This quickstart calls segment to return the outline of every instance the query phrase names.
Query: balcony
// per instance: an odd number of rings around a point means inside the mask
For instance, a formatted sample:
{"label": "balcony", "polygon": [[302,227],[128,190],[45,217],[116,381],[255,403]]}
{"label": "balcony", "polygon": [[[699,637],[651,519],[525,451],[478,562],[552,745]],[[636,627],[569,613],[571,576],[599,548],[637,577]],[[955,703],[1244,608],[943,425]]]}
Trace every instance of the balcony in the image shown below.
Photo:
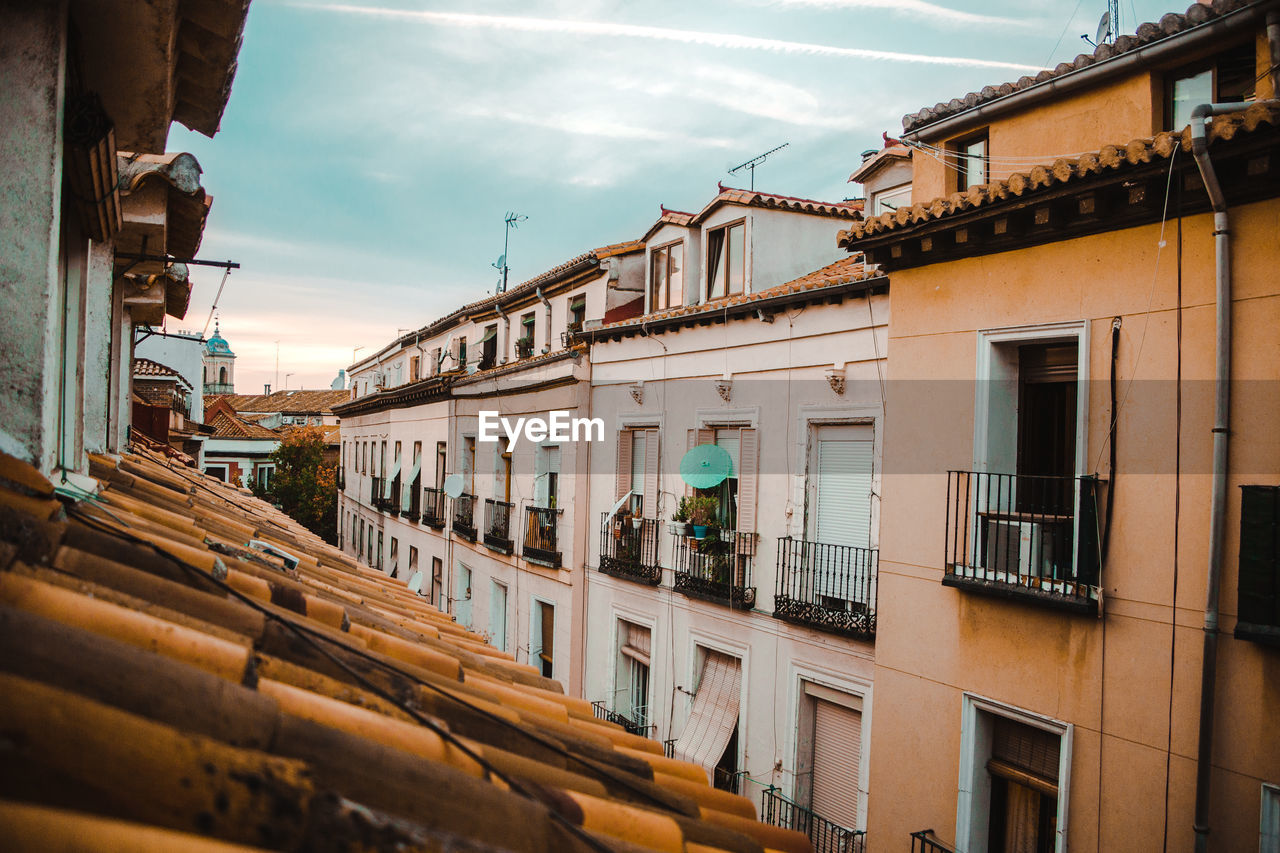
{"label": "balcony", "polygon": [[421,522],[437,529],[443,529],[446,525],[448,520],[445,511],[445,495],[442,489],[431,487],[427,487],[422,490]]}
{"label": "balcony", "polygon": [[931,828],[909,834],[912,840],[911,853],[956,853],[953,847],[946,844],[939,839]]}
{"label": "balcony", "polygon": [[383,484],[384,480],[380,477],[375,476],[371,478],[371,494],[370,505],[375,509],[380,511],[385,508],[382,496]]}
{"label": "balcony", "polygon": [[756,546],[756,533],[740,533],[729,529],[710,528],[705,538],[680,537],[675,544],[674,589],[688,596],[708,600],[735,608],[751,608],[755,604],[756,590],[751,584],[751,562]]}
{"label": "balcony", "polygon": [[762,793],[761,812],[762,822],[803,833],[809,837],[815,853],[863,853],[866,848],[866,830],[853,830],[834,823],[806,808],[799,806],[783,796],[777,787],[769,787]]}
{"label": "balcony", "polygon": [[950,471],[948,487],[944,584],[985,594],[1016,598],[1075,612],[1096,613],[1099,587],[1099,521],[1096,479],[955,471]]}
{"label": "balcony", "polygon": [[593,701],[592,706],[596,718],[622,726],[628,733],[648,738],[657,727],[646,723],[648,708],[633,709],[635,720],[609,709],[604,701]]}
{"label": "balcony", "polygon": [[384,499],[384,510],[394,516],[401,512],[401,504],[402,500],[401,487],[401,478],[398,476],[391,481],[390,488],[390,495]]}
{"label": "balcony", "polygon": [[513,508],[513,503],[491,499],[485,499],[485,522],[483,538],[483,543],[486,547],[504,554],[512,554],[514,545],[511,535],[511,512]]}
{"label": "balcony", "polygon": [[659,585],[662,576],[658,558],[660,523],[657,519],[641,519],[638,527],[632,519],[620,519],[603,513],[601,527],[600,571],[613,576],[650,585]]}
{"label": "balcony", "polygon": [[475,495],[463,493],[453,500],[452,531],[469,542],[476,543],[477,533],[475,525]]}
{"label": "balcony", "polygon": [[553,568],[561,568],[562,559],[558,544],[558,518],[562,511],[560,509],[539,507],[525,507],[525,531],[522,549],[522,555],[525,560]]}
{"label": "balcony", "polygon": [[407,488],[408,501],[404,503],[402,497],[402,505],[400,511],[401,516],[416,524],[421,519],[421,490],[416,487],[416,479],[415,483]]}
{"label": "balcony", "polygon": [[776,618],[860,639],[874,638],[876,624],[878,550],[820,543],[786,537],[777,541],[777,588],[774,614]]}

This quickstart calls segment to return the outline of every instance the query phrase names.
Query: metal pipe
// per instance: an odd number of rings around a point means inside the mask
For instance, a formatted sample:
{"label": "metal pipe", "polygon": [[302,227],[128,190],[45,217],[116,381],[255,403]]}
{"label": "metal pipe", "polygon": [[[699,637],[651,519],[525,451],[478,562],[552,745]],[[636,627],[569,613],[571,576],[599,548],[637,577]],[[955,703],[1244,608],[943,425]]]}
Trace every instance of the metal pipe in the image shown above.
{"label": "metal pipe", "polygon": [[1210,785],[1212,769],[1212,746],[1216,680],[1216,658],[1219,627],[1219,588],[1224,542],[1229,440],[1231,353],[1231,300],[1230,235],[1227,203],[1209,155],[1206,131],[1207,119],[1215,115],[1247,109],[1250,104],[1200,104],[1192,110],[1191,127],[1193,153],[1213,209],[1216,284],[1215,409],[1210,515],[1210,534],[1207,574],[1194,823],[1196,853],[1204,853],[1208,850]]}
{"label": "metal pipe", "polygon": [[911,129],[902,138],[918,141],[923,134],[933,138],[949,135],[973,124],[988,121],[1015,110],[1027,109],[1041,102],[1057,99],[1071,92],[1095,86],[1106,80],[1158,65],[1168,60],[1180,59],[1200,48],[1215,48],[1230,36],[1254,27],[1263,16],[1264,7],[1274,6],[1274,0],[1258,1],[1180,34],[1164,38],[1114,57],[1059,76],[961,112]]}
{"label": "metal pipe", "polygon": [[500,363],[504,364],[509,360],[508,355],[510,343],[509,339],[510,333],[510,319],[508,314],[504,311],[499,303],[495,302],[494,307],[496,311],[502,318],[503,322],[502,353]]}

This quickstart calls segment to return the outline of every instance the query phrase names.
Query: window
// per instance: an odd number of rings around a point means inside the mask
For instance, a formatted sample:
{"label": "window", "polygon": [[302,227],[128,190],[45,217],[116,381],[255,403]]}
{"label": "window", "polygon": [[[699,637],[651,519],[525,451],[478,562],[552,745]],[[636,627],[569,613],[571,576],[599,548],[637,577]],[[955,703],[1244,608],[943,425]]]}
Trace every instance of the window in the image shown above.
{"label": "window", "polygon": [[467,341],[465,336],[458,338],[455,344],[456,352],[456,359],[454,367],[459,368],[464,367],[467,362]]}
{"label": "window", "polygon": [[872,196],[872,215],[878,215],[895,211],[900,207],[909,206],[911,202],[911,184],[905,184],[875,192]]}
{"label": "window", "polygon": [[1261,805],[1260,832],[1260,853],[1280,853],[1280,786],[1264,783],[1261,787],[1262,800]]}
{"label": "window", "polygon": [[399,557],[398,540],[394,536],[390,538],[390,576],[394,578],[399,577],[398,568],[399,570]]}
{"label": "window", "polygon": [[554,650],[555,608],[553,604],[535,599],[530,626],[529,646],[530,650],[530,661],[535,667],[539,667],[542,675],[548,678],[554,677]]}
{"label": "window", "polygon": [[558,446],[541,446],[536,449],[535,466],[535,487],[534,506],[549,508],[558,508],[561,450]]}
{"label": "window", "polygon": [[1257,77],[1255,49],[1252,41],[1219,53],[1209,61],[1167,81],[1165,97],[1166,130],[1178,131],[1190,124],[1191,112],[1195,106],[1205,103],[1241,103],[1255,100]]}
{"label": "window", "polygon": [[458,624],[468,628],[472,627],[472,609],[471,605],[472,595],[472,570],[462,563],[458,563],[456,568],[453,601],[454,614]]}
{"label": "window", "polygon": [[632,513],[644,518],[657,518],[658,482],[660,461],[659,452],[659,429],[625,429],[620,431],[619,437],[615,500],[619,500],[629,492],[631,496],[629,507]]}
{"label": "window", "polygon": [[859,797],[862,759],[862,697],[803,680],[798,717],[800,737],[797,743],[796,802],[805,803],[820,817],[850,830],[861,826]]}
{"label": "window", "polygon": [[430,602],[443,612],[445,609],[442,589],[443,583],[443,562],[441,558],[437,557],[432,557],[432,571],[430,593]]}
{"label": "window", "polygon": [[725,789],[734,784],[739,761],[738,728],[741,696],[742,666],[739,658],[714,650],[696,647],[700,663],[699,677],[685,728],[673,747],[674,757],[701,765],[711,772],[715,787]]}
{"label": "window", "polygon": [[536,312],[530,312],[523,315],[520,320],[520,336],[516,342],[516,353],[518,358],[528,357],[532,353],[536,340]]}
{"label": "window", "polygon": [[1239,555],[1238,621],[1234,632],[1236,637],[1280,645],[1280,486],[1245,485],[1241,490],[1241,521]]}
{"label": "window", "polygon": [[260,489],[269,489],[275,466],[270,464],[260,464],[257,469],[257,484]]}
{"label": "window", "polygon": [[506,586],[496,581],[492,581],[490,601],[489,627],[491,644],[501,651],[507,651],[507,613],[508,591]]}
{"label": "window", "polygon": [[436,489],[443,489],[443,485],[447,472],[447,442],[437,442],[435,469],[435,479],[434,484]]}
{"label": "window", "polygon": [[710,299],[742,293],[745,285],[745,220],[708,231],[707,254],[707,294]]}
{"label": "window", "polygon": [[1066,821],[1072,726],[966,694],[962,714],[960,790],[957,817],[957,849],[1043,853],[1066,849]]}
{"label": "window", "polygon": [[988,132],[985,130],[949,144],[950,154],[953,169],[956,192],[964,192],[970,187],[986,184],[988,180],[989,151],[988,146]]}
{"label": "window", "polygon": [[496,365],[497,361],[497,325],[494,324],[487,327],[481,340],[482,347],[482,351],[480,363],[480,369],[489,369]]}
{"label": "window", "polygon": [[383,568],[383,533],[380,529],[377,534],[377,541],[376,562],[374,562],[374,567],[381,571]]}
{"label": "window", "polygon": [[203,469],[204,473],[221,481],[226,482],[228,477],[228,465],[218,464],[216,465],[208,465]]}
{"label": "window", "polygon": [[651,633],[649,628],[624,620],[618,620],[618,654],[615,681],[613,710],[630,721],[638,731],[648,728],[650,719],[649,702]]}
{"label": "window", "polygon": [[812,541],[828,544],[870,548],[872,476],[873,472],[874,427],[870,425],[834,425],[815,427],[812,434],[807,487],[807,533]]}
{"label": "window", "polygon": [[568,308],[568,327],[570,331],[580,331],[583,327],[586,317],[586,296],[583,292],[570,297]]}
{"label": "window", "polygon": [[418,356],[411,356],[410,361],[409,382],[417,382],[421,377],[421,366],[420,368],[421,358]]}
{"label": "window", "polygon": [[683,241],[678,241],[655,249],[650,254],[650,287],[649,310],[656,311],[682,305],[684,300],[683,289]]}
{"label": "window", "polygon": [[717,499],[720,526],[742,533],[754,533],[756,496],[758,489],[758,458],[759,434],[755,428],[722,427],[690,430],[688,434],[688,449],[704,444],[714,444],[723,448],[730,455],[731,465],[729,476],[718,486],[700,491],[701,495],[710,495]]}
{"label": "window", "polygon": [[474,476],[476,456],[476,437],[467,435],[463,440],[462,457],[460,461],[461,472],[466,490],[470,494],[474,494]]}

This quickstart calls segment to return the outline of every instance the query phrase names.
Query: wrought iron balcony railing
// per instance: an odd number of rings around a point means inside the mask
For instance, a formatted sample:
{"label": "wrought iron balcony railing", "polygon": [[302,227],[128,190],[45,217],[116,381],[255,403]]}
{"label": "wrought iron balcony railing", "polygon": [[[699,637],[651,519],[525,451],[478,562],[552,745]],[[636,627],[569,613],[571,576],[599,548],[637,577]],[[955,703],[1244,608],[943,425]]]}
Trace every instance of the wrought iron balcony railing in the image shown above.
{"label": "wrought iron balcony railing", "polygon": [[475,523],[475,495],[463,493],[453,500],[452,530],[463,538],[473,543],[476,542],[477,534]]}
{"label": "wrought iron balcony railing", "polygon": [[742,795],[745,788],[745,781],[749,775],[747,771],[728,771],[716,766],[714,769],[712,782],[714,788],[732,793]]}
{"label": "wrought iron balcony railing", "polygon": [[777,541],[777,588],[774,614],[777,618],[859,638],[869,638],[875,635],[878,557],[876,549],[820,543],[786,537]]}
{"label": "wrought iron balcony railing", "polygon": [[596,718],[621,725],[628,733],[650,738],[656,727],[647,723],[648,707],[633,709],[630,717],[616,712],[609,709],[604,701],[593,701],[592,706]]}
{"label": "wrought iron balcony railing", "polygon": [[507,554],[511,554],[513,550],[513,541],[511,535],[511,511],[514,505],[510,502],[500,501],[491,498],[485,500],[485,524],[483,538],[483,544],[488,548]]}
{"label": "wrought iron balcony railing", "polygon": [[384,503],[382,495],[384,479],[374,475],[371,479],[371,494],[370,505],[375,509],[380,510],[384,509]]}
{"label": "wrought iron balcony railing", "polygon": [[525,531],[522,549],[522,557],[526,560],[559,569],[563,563],[558,543],[558,523],[561,510],[555,508],[535,507],[525,507]]}
{"label": "wrought iron balcony railing", "polygon": [[400,476],[396,476],[391,482],[390,492],[389,496],[384,499],[384,508],[393,515],[399,514],[401,507],[402,494],[401,493],[401,480]]}
{"label": "wrought iron balcony railing", "polygon": [[1099,520],[1096,479],[957,471],[949,471],[944,584],[985,593],[1021,597],[1058,607],[1085,612],[1096,612],[1099,582]]}
{"label": "wrought iron balcony railing", "polygon": [[740,533],[729,529],[711,528],[703,539],[680,537],[675,545],[674,589],[688,596],[706,599],[732,607],[751,608],[756,602],[756,589],[751,584],[751,563],[756,547],[756,533]]}
{"label": "wrought iron balcony railing", "polygon": [[955,849],[937,838],[932,829],[918,831],[910,834],[912,841],[911,853],[956,853]]}
{"label": "wrought iron balcony railing", "polygon": [[866,830],[854,830],[835,823],[817,814],[810,809],[800,806],[783,796],[777,787],[769,787],[762,793],[761,814],[764,823],[804,833],[809,837],[815,853],[863,853],[866,845]]}
{"label": "wrought iron balcony railing", "polygon": [[651,585],[658,585],[662,578],[658,554],[661,523],[656,519],[639,519],[639,525],[631,518],[615,518],[604,512],[601,525],[600,571],[615,576]]}
{"label": "wrought iron balcony railing", "polygon": [[421,522],[437,529],[445,528],[448,520],[445,511],[445,495],[442,489],[431,487],[425,487],[422,491]]}

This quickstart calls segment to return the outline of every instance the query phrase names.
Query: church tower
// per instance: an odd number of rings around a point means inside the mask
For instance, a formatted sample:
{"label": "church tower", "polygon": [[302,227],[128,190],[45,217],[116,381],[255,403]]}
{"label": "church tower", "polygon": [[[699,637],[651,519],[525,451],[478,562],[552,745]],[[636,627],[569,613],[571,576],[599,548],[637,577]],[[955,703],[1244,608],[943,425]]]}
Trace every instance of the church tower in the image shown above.
{"label": "church tower", "polygon": [[231,350],[227,342],[220,334],[218,322],[215,322],[215,330],[213,336],[205,343],[203,359],[204,374],[203,391],[204,395],[234,394],[234,367],[235,355]]}

